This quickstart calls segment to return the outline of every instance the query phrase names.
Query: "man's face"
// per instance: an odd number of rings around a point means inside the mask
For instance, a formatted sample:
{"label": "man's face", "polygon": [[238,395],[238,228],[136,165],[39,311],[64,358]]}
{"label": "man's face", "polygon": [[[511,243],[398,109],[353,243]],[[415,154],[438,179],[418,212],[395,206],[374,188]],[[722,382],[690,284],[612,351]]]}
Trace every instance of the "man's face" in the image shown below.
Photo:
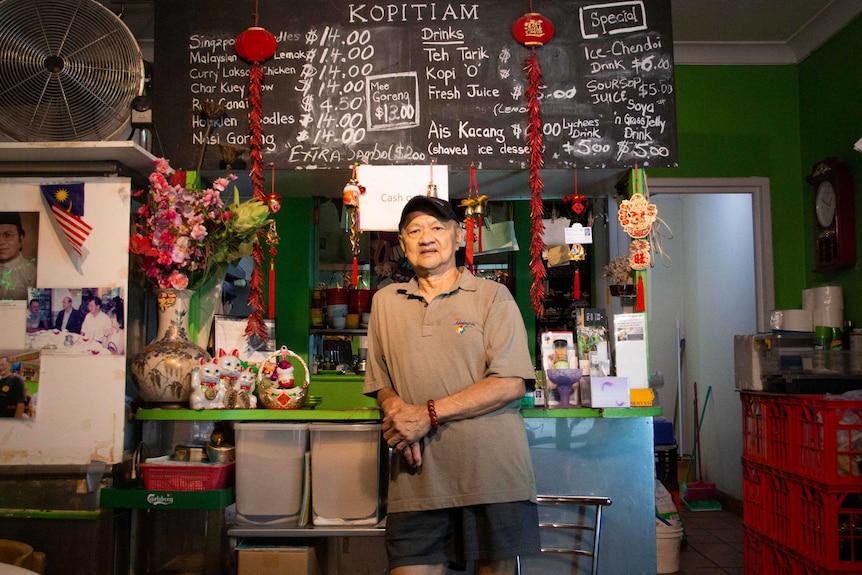
{"label": "man's face", "polygon": [[402,229],[399,237],[401,246],[408,260],[420,276],[432,273],[440,273],[455,267],[455,254],[461,242],[461,227],[454,221],[442,222],[433,216],[419,212],[413,219],[408,218],[408,224]]}
{"label": "man's face", "polygon": [[0,360],[0,377],[4,377],[8,376],[11,372],[11,365],[7,357],[2,357]]}
{"label": "man's face", "polygon": [[38,314],[40,310],[40,305],[38,301],[35,300],[30,302],[29,307],[31,313],[34,314]]}
{"label": "man's face", "polygon": [[67,298],[64,298],[62,303],[64,310],[68,311],[70,310],[72,306],[72,302],[70,298],[66,297]]}
{"label": "man's face", "polygon": [[88,303],[88,309],[90,313],[94,316],[98,314],[99,310],[99,308],[96,304],[94,300],[90,300]]}
{"label": "man's face", "polygon": [[19,233],[16,225],[12,224],[0,224],[0,263],[4,263],[10,261],[20,253],[23,241]]}

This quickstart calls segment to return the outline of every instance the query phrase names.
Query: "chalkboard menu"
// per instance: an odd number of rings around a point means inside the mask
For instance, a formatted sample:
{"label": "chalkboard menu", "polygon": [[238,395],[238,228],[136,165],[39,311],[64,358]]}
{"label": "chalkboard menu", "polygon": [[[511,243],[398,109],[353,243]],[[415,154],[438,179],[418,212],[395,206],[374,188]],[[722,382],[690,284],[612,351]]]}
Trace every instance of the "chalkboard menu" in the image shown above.
{"label": "chalkboard menu", "polygon": [[[462,170],[472,164],[485,169],[518,170],[530,166],[525,134],[528,118],[524,64],[531,51],[513,39],[512,24],[529,9],[527,0],[477,0],[473,2],[350,2],[346,0],[259,0],[259,24],[277,38],[275,55],[264,63],[261,98],[264,160],[279,169],[345,168],[358,162],[383,165],[435,163]],[[553,23],[556,33],[552,41],[535,49],[544,74],[541,107],[545,148],[544,167],[617,168],[640,166],[671,167],[677,164],[676,128],[670,0],[649,0],[594,3],[570,0],[535,1],[533,8]],[[187,0],[155,3],[156,35],[153,83],[154,116],[159,143],[174,166],[193,168],[207,133],[205,120],[196,111],[206,99],[222,104],[228,113],[210,129],[203,169],[218,169],[221,158],[218,144],[248,145],[249,79],[251,65],[235,53],[235,38],[254,23],[253,3],[233,0]]]}

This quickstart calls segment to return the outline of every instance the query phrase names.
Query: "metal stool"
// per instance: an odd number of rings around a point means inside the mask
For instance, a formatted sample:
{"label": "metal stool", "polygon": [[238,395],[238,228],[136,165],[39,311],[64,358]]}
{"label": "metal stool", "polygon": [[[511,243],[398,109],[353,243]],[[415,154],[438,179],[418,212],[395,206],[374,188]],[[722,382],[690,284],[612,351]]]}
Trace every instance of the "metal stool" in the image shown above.
{"label": "metal stool", "polygon": [[[547,554],[564,554],[591,558],[591,575],[597,575],[602,513],[603,507],[609,506],[613,503],[609,497],[593,496],[559,495],[555,496],[545,495],[537,495],[537,502],[538,506],[560,506],[582,508],[586,517],[586,508],[592,508],[593,523],[548,522],[540,521],[539,525],[540,529],[563,530],[573,530],[573,547],[548,547],[542,546],[541,552]],[[591,548],[576,547],[574,544],[583,540],[577,532],[594,532]],[[521,565],[520,558],[518,558],[517,567],[517,574],[521,575]]]}

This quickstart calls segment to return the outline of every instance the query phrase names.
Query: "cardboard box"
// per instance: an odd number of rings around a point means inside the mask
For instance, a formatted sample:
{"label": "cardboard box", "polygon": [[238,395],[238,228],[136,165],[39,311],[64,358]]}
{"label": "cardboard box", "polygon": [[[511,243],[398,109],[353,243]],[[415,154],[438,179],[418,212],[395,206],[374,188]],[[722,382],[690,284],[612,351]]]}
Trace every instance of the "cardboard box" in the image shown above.
{"label": "cardboard box", "polygon": [[238,560],[237,575],[321,575],[316,553],[314,547],[240,547],[237,554]]}

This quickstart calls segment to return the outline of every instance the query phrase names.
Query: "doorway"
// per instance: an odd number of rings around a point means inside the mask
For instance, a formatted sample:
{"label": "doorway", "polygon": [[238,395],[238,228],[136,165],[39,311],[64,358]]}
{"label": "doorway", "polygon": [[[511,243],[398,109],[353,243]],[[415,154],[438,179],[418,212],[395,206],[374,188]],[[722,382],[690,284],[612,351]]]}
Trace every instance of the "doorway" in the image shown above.
{"label": "doorway", "polygon": [[[770,310],[774,307],[769,182],[764,178],[740,178],[736,179],[655,179],[648,182],[651,200],[657,205],[665,233],[653,255],[654,265],[647,274],[647,299],[650,372],[662,371],[665,383],[657,392],[657,402],[668,419],[674,420],[680,454],[691,455],[695,448],[694,399],[694,381],[698,391],[698,416],[705,414],[701,429],[701,461],[704,477],[715,483],[719,490],[738,500],[742,499],[741,455],[742,451],[741,412],[738,395],[735,390],[733,336],[765,331]],[[704,401],[711,386],[711,396],[704,412]]]}

